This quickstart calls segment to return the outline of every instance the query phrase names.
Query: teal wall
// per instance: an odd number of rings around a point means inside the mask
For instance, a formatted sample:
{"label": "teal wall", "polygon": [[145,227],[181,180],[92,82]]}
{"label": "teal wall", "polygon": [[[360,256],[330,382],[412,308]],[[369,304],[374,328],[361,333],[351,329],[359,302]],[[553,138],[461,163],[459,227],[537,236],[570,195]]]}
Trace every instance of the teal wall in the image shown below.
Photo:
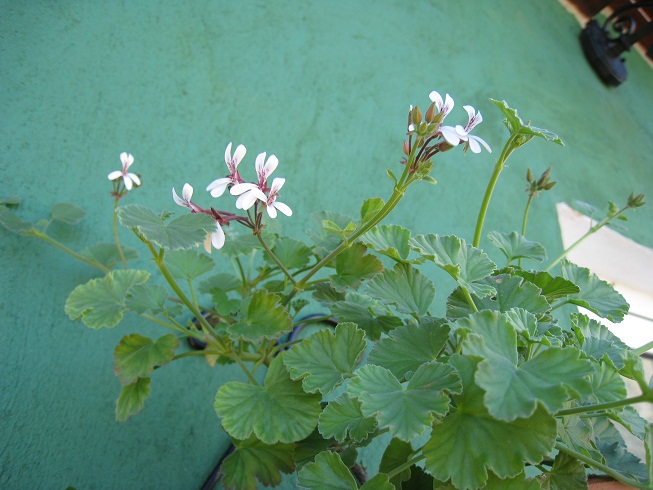
{"label": "teal wall", "polygon": [[[145,185],[127,199],[157,209],[173,209],[169,188],[191,182],[207,206],[210,200],[199,191],[211,180],[224,175],[223,151],[229,140],[248,146],[246,169],[261,150],[277,154],[281,163],[275,175],[287,177],[282,199],[296,211],[292,218],[281,218],[285,231],[302,238],[312,212],[326,208],[355,215],[363,198],[390,194],[385,168],[398,168],[408,104],[426,105],[429,91],[449,92],[458,103],[450,119],[464,121],[463,103],[480,108],[486,121],[476,130],[495,150],[492,155],[451,152],[442,157],[434,174],[439,186],[416,185],[389,220],[420,232],[455,233],[471,239],[478,205],[506,133],[488,98],[506,99],[527,120],[561,134],[566,148],[536,140],[514,156],[496,192],[485,230],[509,231],[519,227],[527,166],[539,173],[552,164],[558,187],[540,198],[532,212],[530,239],[542,242],[553,255],[561,249],[554,202],[578,199],[601,206],[610,199],[622,202],[631,191],[653,194],[653,71],[637,54],[628,55],[629,80],[617,89],[604,88],[586,63],[577,40],[579,26],[557,1],[282,1],[17,1],[1,0],[0,17],[0,171],[4,195],[19,194],[24,200],[20,216],[35,220],[46,215],[53,202],[72,201],[90,212],[82,225],[66,238],[76,249],[99,240],[110,241],[112,210],[106,173],[119,167],[119,152],[132,152]],[[122,336],[135,330],[146,335],[157,330],[131,316],[113,330],[91,331],[69,320],[62,309],[68,293],[76,284],[94,277],[94,271],[34,239],[26,239],[0,231],[0,414],[0,488],[197,489],[228,442],[211,407],[217,388],[238,371],[230,368],[211,369],[201,360],[181,361],[154,374],[152,395],[142,413],[125,423],[114,422],[114,403],[120,386],[112,371],[112,349]],[[653,247],[653,205],[633,214],[626,235]],[[52,229],[63,238],[66,229]]]}

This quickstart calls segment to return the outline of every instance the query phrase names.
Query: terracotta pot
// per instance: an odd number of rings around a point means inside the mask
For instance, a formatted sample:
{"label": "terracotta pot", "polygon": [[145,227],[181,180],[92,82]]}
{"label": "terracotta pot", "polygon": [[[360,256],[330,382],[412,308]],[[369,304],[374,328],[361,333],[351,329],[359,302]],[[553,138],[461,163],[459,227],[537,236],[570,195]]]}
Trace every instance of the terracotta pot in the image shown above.
{"label": "terracotta pot", "polygon": [[617,481],[607,477],[588,477],[588,486],[590,490],[628,490],[636,488]]}

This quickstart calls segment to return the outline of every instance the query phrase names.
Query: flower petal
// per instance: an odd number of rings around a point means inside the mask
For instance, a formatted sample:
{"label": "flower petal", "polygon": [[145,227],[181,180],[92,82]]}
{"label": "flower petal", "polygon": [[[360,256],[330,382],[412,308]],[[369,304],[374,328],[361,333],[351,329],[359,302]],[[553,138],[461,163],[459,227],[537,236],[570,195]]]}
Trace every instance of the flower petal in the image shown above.
{"label": "flower petal", "polygon": [[192,199],[193,192],[193,188],[190,184],[186,183],[185,183],[182,190],[182,195],[184,200],[188,203],[190,203]]}
{"label": "flower petal", "polygon": [[265,163],[266,152],[263,152],[256,156],[255,165],[256,172],[260,180],[260,176],[262,175]]}
{"label": "flower petal", "polygon": [[242,159],[243,159],[246,153],[246,148],[245,146],[241,144],[236,149],[233,156],[233,163],[234,167],[237,167]]}
{"label": "flower petal", "polygon": [[231,180],[230,178],[226,177],[224,178],[216,179],[207,186],[206,190],[210,192],[212,197],[219,197],[223,194]]}
{"label": "flower petal", "polygon": [[476,153],[480,152],[480,146],[478,152],[474,152],[474,150],[471,146],[471,141],[477,142],[483,145],[488,152],[491,153],[492,151],[489,145],[481,138],[477,136],[473,135],[469,135],[470,148],[471,148],[474,153]]}
{"label": "flower petal", "polygon": [[281,188],[282,188],[285,183],[285,178],[275,178],[272,182],[270,194],[277,194]]}
{"label": "flower petal", "polygon": [[131,179],[129,176],[129,174],[125,174],[124,176],[123,174],[123,180],[125,187],[128,191],[132,189],[133,184]]}
{"label": "flower petal", "polygon": [[221,227],[219,223],[216,223],[216,231],[211,234],[211,242],[214,248],[219,249],[223,247],[225,242],[225,234]]}
{"label": "flower petal", "polygon": [[440,111],[443,105],[443,100],[440,94],[436,91],[432,91],[429,95],[429,99],[433,102],[435,102],[436,106]]}
{"label": "flower petal", "polygon": [[443,126],[439,129],[442,136],[449,144],[453,146],[457,146],[460,142],[460,138],[455,128],[448,126]]}
{"label": "flower petal", "polygon": [[174,188],[174,186],[172,189],[173,199],[175,202],[177,204],[184,207],[189,207],[187,203],[182,199],[178,196]]}
{"label": "flower petal", "polygon": [[267,206],[267,212],[271,219],[272,218],[273,219],[277,217],[277,212],[275,208],[275,204],[274,204]]}
{"label": "flower petal", "polygon": [[232,142],[230,142],[227,146],[225,150],[225,162],[228,167],[230,167],[230,164],[232,160],[231,154]]}
{"label": "flower petal", "polygon": [[127,173],[127,177],[128,177],[138,186],[142,185],[140,179],[137,174],[131,173]]}
{"label": "flower petal", "polygon": [[113,181],[114,180],[122,176],[122,171],[117,170],[115,171],[114,171],[109,174],[108,175],[108,179]]}
{"label": "flower petal", "polygon": [[263,169],[265,177],[265,180],[272,172],[277,168],[278,164],[278,158],[274,155],[270,155]]}
{"label": "flower petal", "polygon": [[235,185],[230,189],[230,193],[235,196],[240,195],[246,192],[247,191],[254,189],[258,189],[258,185],[251,183],[241,183]]}
{"label": "flower petal", "polygon": [[124,152],[120,154],[120,158],[122,163],[123,168],[123,172],[126,172],[129,167],[133,164],[134,160],[133,154],[129,154],[125,152]]}
{"label": "flower petal", "polygon": [[292,211],[290,207],[285,204],[281,202],[276,201],[274,204],[274,207],[281,212],[287,216],[292,216]]}

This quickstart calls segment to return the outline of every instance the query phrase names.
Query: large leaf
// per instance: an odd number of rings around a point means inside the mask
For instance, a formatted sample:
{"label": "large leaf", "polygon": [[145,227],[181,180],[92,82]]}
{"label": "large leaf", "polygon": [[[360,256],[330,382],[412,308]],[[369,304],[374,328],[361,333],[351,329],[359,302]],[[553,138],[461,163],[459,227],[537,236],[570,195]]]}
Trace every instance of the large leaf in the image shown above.
{"label": "large leaf", "polygon": [[316,456],[314,461],[305,465],[298,473],[297,483],[300,488],[311,490],[356,490],[357,486],[354,478],[347,467],[342,461],[338,454],[328,451],[324,451]]}
{"label": "large leaf", "polygon": [[557,299],[580,292],[580,288],[570,281],[558,276],[555,277],[544,271],[533,271],[515,270],[514,274],[519,276],[534,284],[541,289],[540,294],[544,296],[550,304]]}
{"label": "large leaf", "polygon": [[119,421],[124,421],[144,408],[144,402],[150,395],[150,377],[146,378],[139,378],[134,382],[123,387],[116,403],[116,419]]}
{"label": "large leaf", "polygon": [[387,332],[402,324],[402,321],[398,317],[386,314],[374,300],[368,296],[353,292],[347,294],[345,301],[338,301],[333,304],[331,308],[332,314],[342,322],[352,322],[357,324],[359,328],[364,330],[368,339],[373,340],[380,339],[381,333]]}
{"label": "large leaf", "polygon": [[210,271],[215,267],[215,262],[208,256],[195,250],[177,250],[166,253],[165,257],[165,262],[173,276],[178,279],[194,280],[201,275]]}
{"label": "large leaf", "polygon": [[127,308],[125,302],[128,290],[135,285],[145,283],[151,275],[146,270],[115,270],[101,278],[93,279],[86,283],[78,286],[70,293],[65,304],[65,311],[72,320],[80,319],[88,327],[96,329],[104,327],[109,328],[116,326],[121,320]]}
{"label": "large leaf", "polygon": [[117,209],[119,221],[122,225],[131,228],[135,228],[149,241],[167,250],[173,250],[193,248],[204,241],[208,233],[214,231],[216,224],[213,218],[201,213],[183,215],[168,221],[157,215],[149,209],[139,205],[128,205]]}
{"label": "large leaf", "polygon": [[495,245],[506,257],[509,263],[514,260],[519,259],[530,259],[538,261],[544,261],[547,257],[546,252],[543,246],[538,243],[530,241],[516,232],[508,233],[495,232],[489,232],[488,237],[491,243]]}
{"label": "large leaf", "polygon": [[430,307],[435,296],[435,287],[430,279],[423,274],[417,269],[408,264],[399,263],[391,270],[385,270],[370,281],[367,287],[367,293],[387,304],[394,304],[401,313],[416,313],[423,316]]}
{"label": "large leaf", "polygon": [[387,256],[398,262],[407,262],[410,249],[409,245],[410,231],[407,229],[397,225],[381,225],[375,227],[361,236],[359,240],[379,253]]}
{"label": "large leaf", "polygon": [[492,311],[482,311],[458,322],[459,327],[469,331],[463,343],[463,353],[481,358],[474,381],[485,391],[484,403],[489,413],[495,418],[509,422],[518,418],[530,417],[541,403],[551,414],[562,408],[570,396],[569,392],[585,394],[592,390],[587,377],[595,369],[589,361],[580,358],[580,352],[573,348],[549,348],[541,351],[523,363],[518,363],[517,338],[515,330],[506,316]]}
{"label": "large leaf", "polygon": [[225,459],[221,467],[223,475],[221,482],[226,489],[241,490],[254,490],[258,489],[257,480],[266,486],[277,486],[281,481],[281,473],[291,473],[295,467],[293,460],[294,444],[277,443],[272,445],[266,445],[254,437],[250,437],[246,440],[234,440],[236,450]]}
{"label": "large leaf", "polygon": [[457,409],[445,417],[442,422],[434,427],[430,439],[423,448],[423,453],[426,458],[425,467],[436,479],[443,481],[450,480],[457,489],[480,489],[487,481],[489,468],[500,478],[507,478],[516,476],[522,472],[525,462],[533,464],[539,463],[554,447],[556,436],[556,420],[542,408],[538,408],[531,417],[508,422],[494,419],[486,410],[483,403],[483,390],[474,383],[475,361],[455,354],[449,361],[461,376],[463,387],[462,395],[454,397]]}
{"label": "large leaf", "polygon": [[[307,265],[312,255],[311,249],[301,241],[287,237],[277,240],[272,250],[276,256],[287,269],[295,269],[303,267]],[[276,264],[271,257],[266,254],[263,256],[268,263]]]}
{"label": "large leaf", "polygon": [[352,323],[340,323],[335,330],[320,330],[293,347],[284,357],[284,362],[293,380],[301,380],[305,391],[313,393],[317,390],[324,395],[331,393],[335,387],[339,385],[350,376],[358,362],[366,346],[365,333]]}
{"label": "large leaf", "polygon": [[212,276],[205,280],[200,282],[198,290],[204,294],[208,294],[212,289],[217,288],[225,292],[239,288],[241,286],[241,282],[235,275],[226,273],[219,273]]}
{"label": "large leaf", "polygon": [[280,303],[279,296],[262,289],[255,292],[252,296],[247,306],[245,319],[228,327],[228,331],[232,339],[244,338],[248,340],[256,341],[262,338],[269,339],[273,339],[277,337],[282,333],[292,330],[292,320],[286,309]]}
{"label": "large leaf", "polygon": [[556,455],[554,463],[550,471],[543,475],[541,479],[542,488],[546,490],[565,490],[575,488],[585,488],[587,485],[587,474],[584,465],[578,460],[561,452]]}
{"label": "large leaf", "polygon": [[321,395],[304,393],[300,381],[293,381],[283,365],[283,353],[275,357],[271,363],[262,386],[232,381],[222,386],[217,393],[214,406],[217,414],[221,417],[224,429],[235,439],[247,439],[253,434],[265,444],[288,443],[298,441],[310,435],[316,426],[320,410]]}
{"label": "large leaf", "polygon": [[173,317],[178,316],[182,311],[181,305],[173,303],[171,307],[167,307],[168,299],[168,291],[162,286],[155,285],[149,284],[139,284],[131,287],[128,292],[125,303],[126,307],[131,311],[140,314],[144,313],[148,311],[154,314],[165,313]]}
{"label": "large leaf", "polygon": [[376,427],[376,420],[372,417],[367,417],[362,414],[359,400],[350,397],[345,393],[329,403],[320,415],[318,425],[319,432],[325,438],[334,438],[340,442],[345,442],[346,438],[348,437],[355,441],[363,441]]}
{"label": "large leaf", "polygon": [[51,215],[53,220],[72,225],[76,224],[87,214],[82,208],[70,203],[56,203],[51,210]]}
{"label": "large leaf", "polygon": [[[81,251],[80,255],[96,261],[108,268],[112,268],[123,261],[118,249],[115,243],[101,243],[89,247]],[[138,254],[135,249],[122,246],[121,248],[126,261],[138,259]]]}
{"label": "large leaf", "polygon": [[607,356],[610,362],[616,369],[620,369],[624,367],[624,359],[628,354],[629,348],[605,326],[593,319],[581,314],[571,314],[572,328],[575,334],[581,349],[587,356],[597,360],[603,360]]}
{"label": "large leaf", "polygon": [[172,360],[175,350],[179,345],[179,339],[173,334],[168,334],[155,341],[135,333],[121,339],[114,352],[114,370],[123,385],[131,384],[139,378],[148,378],[155,367],[164,365]]}
{"label": "large leaf", "polygon": [[482,250],[467,244],[464,239],[453,236],[440,236],[433,234],[428,235],[419,235],[410,240],[410,246],[426,259],[433,262],[448,273],[463,287],[479,296],[486,296],[493,293],[493,288],[486,283],[477,283],[494,272],[495,265]]}
{"label": "large leaf", "polygon": [[606,318],[615,323],[621,322],[629,310],[629,306],[625,299],[606,282],[599,279],[596,275],[591,273],[587,268],[580,267],[568,261],[563,261],[562,268],[563,277],[578,285],[580,289],[580,293],[569,296],[568,302],[585,308],[603,318]]}
{"label": "large leaf", "polygon": [[422,364],[436,359],[449,338],[449,327],[445,324],[434,322],[425,322],[419,325],[411,324],[399,327],[389,333],[389,337],[381,340],[375,345],[368,358],[368,363],[378,365],[389,369],[396,378],[401,379],[409,373],[416,371]]}
{"label": "large leaf", "polygon": [[444,415],[449,409],[449,398],[445,393],[455,393],[461,390],[460,380],[454,369],[450,365],[434,362],[430,362],[422,365],[407,383],[402,385],[399,381],[389,370],[382,367],[369,364],[357,370],[354,377],[350,380],[347,390],[348,394],[360,401],[363,415],[376,418],[380,428],[388,428],[391,435],[405,441],[409,441],[423,433],[433,422],[435,414]]}
{"label": "large leaf", "polygon": [[[540,293],[540,288],[520,278],[503,274],[496,276],[489,277],[481,281],[496,290],[496,295],[480,298],[476,295],[472,295],[477,310],[493,310],[504,312],[514,308],[521,308],[536,315],[545,313],[550,310],[550,305]],[[461,289],[457,288],[450,296],[447,301],[447,317],[453,319],[464,318],[473,312],[466,298]]]}
{"label": "large leaf", "polygon": [[360,243],[354,243],[336,257],[335,264],[336,274],[330,276],[332,286],[339,291],[343,291],[347,288],[358,289],[362,280],[371,278],[383,270],[383,266],[377,258],[369,254],[365,254],[367,248]]}

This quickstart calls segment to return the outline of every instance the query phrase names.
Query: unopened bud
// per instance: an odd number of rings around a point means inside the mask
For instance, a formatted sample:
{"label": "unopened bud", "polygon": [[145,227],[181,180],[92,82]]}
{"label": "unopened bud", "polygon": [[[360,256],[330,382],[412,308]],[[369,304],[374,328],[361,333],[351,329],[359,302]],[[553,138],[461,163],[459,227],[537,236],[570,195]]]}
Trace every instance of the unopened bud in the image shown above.
{"label": "unopened bud", "polygon": [[404,140],[403,145],[403,150],[404,154],[409,155],[410,151],[410,147],[408,141],[406,140]]}
{"label": "unopened bud", "polygon": [[544,185],[543,189],[545,190],[549,190],[554,187],[557,183],[556,181],[552,181],[554,182],[550,182],[545,185]]}
{"label": "unopened bud", "polygon": [[551,169],[551,167],[550,167],[542,174],[537,183],[537,185],[541,187],[545,185],[548,182]]}
{"label": "unopened bud", "polygon": [[435,109],[435,103],[433,102],[429,107],[425,115],[425,118],[427,122],[431,123],[434,119],[436,114]]}
{"label": "unopened bud", "polygon": [[412,111],[412,120],[414,124],[419,124],[422,120],[422,114],[418,106],[415,106]]}
{"label": "unopened bud", "polygon": [[645,204],[644,200],[645,196],[644,194],[640,194],[636,196],[632,192],[628,198],[628,204],[627,202],[628,207],[635,208],[643,206]]}
{"label": "unopened bud", "polygon": [[527,170],[527,174],[526,178],[529,183],[533,181],[534,177],[531,169],[530,168]]}

